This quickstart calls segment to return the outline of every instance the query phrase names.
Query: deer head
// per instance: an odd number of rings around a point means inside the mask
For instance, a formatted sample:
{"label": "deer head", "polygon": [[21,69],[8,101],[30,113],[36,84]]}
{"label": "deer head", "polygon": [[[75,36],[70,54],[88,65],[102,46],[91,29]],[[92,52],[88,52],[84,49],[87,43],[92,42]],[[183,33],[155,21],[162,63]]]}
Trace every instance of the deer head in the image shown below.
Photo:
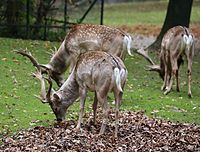
{"label": "deer head", "polygon": [[[44,77],[43,76],[40,70],[37,70],[34,74],[33,72],[33,76],[40,80],[41,84],[41,95],[39,96],[35,96],[43,103],[48,103],[50,106],[56,117],[56,119],[59,123],[60,122],[66,119],[65,118],[66,111],[71,104],[72,104],[71,100],[65,100],[66,97],[62,94],[65,94],[65,91],[62,90],[62,86],[58,91],[54,91],[54,89],[52,87],[52,81],[50,77],[50,75],[48,78]],[[46,92],[45,81],[46,79],[49,85],[47,93]],[[77,94],[77,92],[74,93]],[[77,98],[76,96],[75,98]]]}

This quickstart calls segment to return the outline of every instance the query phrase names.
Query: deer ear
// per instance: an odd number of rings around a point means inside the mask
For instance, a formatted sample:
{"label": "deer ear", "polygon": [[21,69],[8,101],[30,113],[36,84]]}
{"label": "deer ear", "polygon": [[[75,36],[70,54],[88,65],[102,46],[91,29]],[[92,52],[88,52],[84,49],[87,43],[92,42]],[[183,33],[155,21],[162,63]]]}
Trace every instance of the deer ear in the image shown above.
{"label": "deer ear", "polygon": [[61,96],[56,93],[54,93],[53,96],[56,100],[56,101],[61,102]]}

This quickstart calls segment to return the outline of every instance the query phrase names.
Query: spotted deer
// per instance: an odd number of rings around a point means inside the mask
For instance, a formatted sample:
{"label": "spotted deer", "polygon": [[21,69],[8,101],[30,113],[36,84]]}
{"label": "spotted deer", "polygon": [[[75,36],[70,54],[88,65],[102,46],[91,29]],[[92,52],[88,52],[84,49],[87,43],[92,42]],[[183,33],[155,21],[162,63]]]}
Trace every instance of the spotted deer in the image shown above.
{"label": "spotted deer", "polygon": [[[171,90],[173,82],[173,79],[176,78],[176,89],[179,93],[180,89],[179,84],[179,68],[180,66],[183,62],[183,56],[185,56],[188,64],[187,66],[188,82],[188,96],[192,98],[191,85],[192,64],[192,63],[194,51],[194,37],[192,32],[190,29],[183,26],[175,26],[167,31],[162,40],[161,44],[160,61],[160,65],[154,65],[156,64],[149,62],[153,65],[148,66],[150,71],[155,71],[159,73],[161,77],[164,81],[162,86],[161,88],[164,92],[164,94],[168,94]],[[147,54],[148,58],[151,58],[148,56]]]}
{"label": "spotted deer", "polygon": [[[49,83],[49,88],[46,94],[45,87],[45,80],[42,75],[40,67],[38,68],[38,72],[33,75],[41,81],[41,95],[40,100],[44,103],[48,103],[53,111],[56,117],[58,122],[65,120],[65,115],[68,107],[74,103],[76,99],[80,97],[80,110],[79,119],[75,130],[79,130],[81,126],[86,96],[88,91],[91,91],[95,93],[94,103],[93,104],[94,121],[95,123],[96,115],[97,103],[99,102],[101,104],[103,111],[103,120],[102,125],[100,130],[100,134],[104,133],[108,119],[108,106],[107,97],[109,92],[113,92],[115,99],[115,137],[117,137],[118,127],[118,121],[119,109],[123,93],[123,89],[127,78],[127,71],[122,61],[119,57],[109,54],[105,52],[97,51],[92,51],[83,53],[78,57],[77,62],[68,78],[62,86],[55,92],[52,88],[52,82],[50,78],[46,78]],[[33,61],[35,59],[32,57]]]}
{"label": "spotted deer", "polygon": [[[45,72],[48,70],[49,74],[50,74],[51,78],[55,80],[58,86],[61,86],[64,82],[64,73],[70,65],[71,69],[73,69],[73,68],[76,63],[77,57],[82,53],[88,51],[95,51],[95,50],[107,52],[113,55],[115,55],[119,57],[123,60],[124,60],[127,53],[131,55],[131,47],[132,39],[129,35],[118,29],[102,25],[97,25],[84,24],[80,25],[77,25],[73,27],[65,38],[58,50],[52,57],[49,62],[48,64],[40,64],[39,66],[43,67],[42,71]],[[23,55],[24,54],[21,50],[17,52]]]}

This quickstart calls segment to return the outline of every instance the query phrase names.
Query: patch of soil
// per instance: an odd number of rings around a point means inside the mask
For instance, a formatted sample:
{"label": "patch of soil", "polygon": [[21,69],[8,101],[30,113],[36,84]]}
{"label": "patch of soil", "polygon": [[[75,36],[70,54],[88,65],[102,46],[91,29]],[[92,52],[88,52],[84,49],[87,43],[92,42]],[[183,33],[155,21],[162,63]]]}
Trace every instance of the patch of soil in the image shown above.
{"label": "patch of soil", "polygon": [[[2,143],[0,146],[0,151],[42,151],[102,151],[106,152],[117,151],[194,151],[200,151],[200,126],[192,124],[173,123],[169,121],[164,121],[153,119],[148,118],[141,112],[121,112],[119,122],[118,137],[117,139],[113,137],[114,131],[114,112],[110,112],[109,117],[109,122],[113,122],[107,125],[106,131],[104,135],[98,136],[101,124],[101,117],[99,112],[96,125],[92,125],[88,123],[82,126],[81,132],[77,132],[73,131],[76,125],[76,121],[67,121],[66,123],[49,127],[44,127],[40,126],[27,130],[21,131],[17,134],[13,136],[2,139]],[[87,119],[91,116],[90,115],[85,118]]]}

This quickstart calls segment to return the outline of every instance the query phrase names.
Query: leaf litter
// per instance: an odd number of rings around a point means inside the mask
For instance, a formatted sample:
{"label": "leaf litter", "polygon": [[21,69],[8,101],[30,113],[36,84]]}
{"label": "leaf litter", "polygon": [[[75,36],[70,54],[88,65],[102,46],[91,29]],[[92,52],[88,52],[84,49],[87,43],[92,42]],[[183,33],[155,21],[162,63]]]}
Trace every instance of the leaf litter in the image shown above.
{"label": "leaf litter", "polygon": [[[104,135],[98,135],[101,125],[102,115],[101,117],[102,112],[98,112],[97,121],[95,125],[90,121],[85,121],[80,132],[76,132],[73,130],[76,126],[77,121],[73,120],[66,121],[65,123],[59,124],[55,124],[49,127],[39,126],[25,130],[23,130],[14,135],[10,137],[5,137],[1,139],[0,151],[45,151],[100,151],[104,152],[119,151],[165,151],[200,151],[200,126],[194,124],[178,123],[150,118],[146,117],[143,112],[131,112],[129,111],[120,113],[118,133],[118,138],[114,138],[114,123],[115,117],[113,110],[109,115],[109,123],[107,126],[106,131]],[[86,114],[84,119],[88,120],[93,115],[90,113]]]}

